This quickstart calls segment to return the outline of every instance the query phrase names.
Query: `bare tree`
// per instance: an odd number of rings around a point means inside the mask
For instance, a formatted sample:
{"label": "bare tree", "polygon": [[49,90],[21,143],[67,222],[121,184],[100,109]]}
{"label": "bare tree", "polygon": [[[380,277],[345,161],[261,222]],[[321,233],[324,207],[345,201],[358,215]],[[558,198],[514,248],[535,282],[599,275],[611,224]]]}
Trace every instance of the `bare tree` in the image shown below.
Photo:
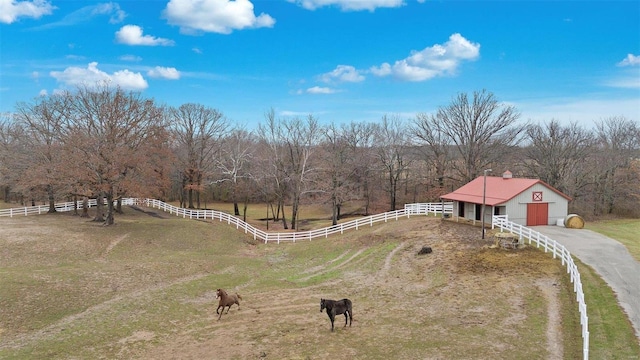
{"label": "bare tree", "polygon": [[491,164],[497,162],[509,146],[518,144],[521,134],[526,128],[526,124],[517,124],[520,115],[516,108],[499,102],[492,93],[483,90],[474,92],[471,100],[465,93],[459,93],[448,106],[440,107],[432,120],[444,134],[453,145],[460,159],[452,162],[452,166],[459,180],[464,183],[472,180]]}
{"label": "bare tree", "polygon": [[286,180],[292,205],[291,228],[296,229],[301,196],[310,191],[314,191],[313,184],[313,175],[317,170],[312,163],[312,155],[318,143],[320,134],[320,128],[316,119],[311,114],[304,120],[297,118],[276,120],[272,109],[267,115],[267,125],[260,127],[260,135],[265,142],[269,144],[274,162],[276,178]]}
{"label": "bare tree", "polygon": [[[280,214],[284,217],[283,208],[283,200],[286,189],[283,185],[285,182],[283,176],[283,172],[279,171],[280,165],[278,157],[279,153],[275,151],[273,144],[267,143],[262,135],[262,139],[255,144],[255,149],[254,156],[251,162],[252,170],[252,178],[258,191],[262,194],[263,199],[266,204],[266,217],[265,217],[267,229],[269,229],[269,220],[272,218],[274,222],[280,220]],[[283,221],[284,228],[287,229],[286,220]],[[268,213],[271,212],[271,217]]]}
{"label": "bare tree", "polygon": [[382,119],[382,123],[375,126],[374,137],[375,149],[378,162],[387,181],[385,189],[389,196],[390,210],[396,210],[398,186],[402,175],[408,170],[413,160],[408,155],[409,142],[408,137],[408,131],[403,125],[399,117],[395,116],[390,118],[385,115]]}
{"label": "bare tree", "polygon": [[575,122],[563,127],[557,120],[552,120],[548,123],[531,125],[526,130],[526,141],[524,165],[532,175],[544,181],[550,185],[572,196],[577,196],[580,188],[584,187],[589,179],[583,174],[579,174],[582,168],[580,164],[584,162],[590,153],[593,142],[593,135]]}
{"label": "bare tree", "polygon": [[[232,199],[234,206],[234,215],[239,216],[240,214],[238,204],[238,191],[240,183],[243,179],[247,180],[252,178],[249,167],[255,148],[255,143],[252,133],[239,128],[230,132],[228,136],[222,140],[221,153],[219,159],[216,161],[218,170],[223,176],[215,182],[229,182],[231,185]],[[247,193],[244,198],[247,199]]]}
{"label": "bare tree", "polygon": [[199,195],[203,189],[204,179],[214,171],[221,138],[226,134],[228,127],[228,122],[221,112],[215,109],[198,104],[188,103],[182,105],[178,108],[170,108],[169,112],[175,132],[175,137],[177,149],[177,156],[182,172],[183,189],[187,192],[188,208],[194,208],[194,194],[198,194],[197,204],[200,208],[200,199]]}
{"label": "bare tree", "polygon": [[322,131],[323,137],[320,155],[323,180],[321,182],[332,206],[332,225],[336,225],[341,215],[341,208],[346,201],[357,199],[358,195],[356,176],[358,169],[357,147],[350,143],[350,139],[354,139],[355,134],[350,131],[354,128],[344,125],[337,128],[333,123]]}
{"label": "bare tree", "polygon": [[[271,209],[275,220],[278,219],[281,210],[283,214],[282,219],[284,229],[288,229],[286,218],[284,215],[284,203],[288,188],[287,174],[282,136],[280,132],[280,128],[279,120],[276,119],[274,110],[270,109],[265,115],[266,125],[260,124],[258,133],[262,141],[261,145],[266,148],[264,152],[261,152],[262,168],[265,169],[263,178],[265,179],[265,190],[272,194],[276,203],[277,208],[275,212]],[[267,193],[266,198],[270,199]]]}
{"label": "bare tree", "polygon": [[350,150],[354,157],[354,183],[357,187],[357,190],[364,201],[364,215],[369,215],[371,204],[377,191],[373,184],[375,181],[372,176],[376,172],[375,165],[376,158],[375,149],[375,132],[376,128],[375,124],[352,122],[344,130],[344,134]]}
{"label": "bare tree", "polygon": [[432,170],[439,187],[443,187],[447,171],[450,170],[451,162],[451,139],[447,137],[445,131],[441,128],[444,124],[438,120],[437,116],[432,114],[418,113],[411,127],[410,131],[413,136],[418,139],[417,144],[421,145],[420,151],[427,165],[427,168]]}
{"label": "bare tree", "polygon": [[614,116],[596,122],[596,156],[597,166],[593,169],[597,174],[594,198],[596,202],[594,209],[595,214],[602,212],[609,214],[613,212],[617,203],[629,197],[630,192],[636,191],[638,187],[637,177],[632,178],[630,182],[627,176],[631,175],[628,171],[632,160],[640,155],[640,127],[638,123],[621,116]]}

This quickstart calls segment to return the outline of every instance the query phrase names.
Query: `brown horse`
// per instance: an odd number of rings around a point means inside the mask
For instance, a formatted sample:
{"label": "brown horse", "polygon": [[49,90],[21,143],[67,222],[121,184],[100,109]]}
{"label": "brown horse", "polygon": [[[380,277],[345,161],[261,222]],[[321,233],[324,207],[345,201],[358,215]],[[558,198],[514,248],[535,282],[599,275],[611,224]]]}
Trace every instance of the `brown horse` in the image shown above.
{"label": "brown horse", "polygon": [[345,299],[339,300],[321,299],[320,306],[320,313],[325,309],[327,314],[330,319],[331,323],[331,331],[334,332],[334,323],[336,315],[344,314],[345,318],[345,328],[347,324],[347,320],[349,320],[349,326],[351,326],[352,318],[352,303],[349,299]]}
{"label": "brown horse", "polygon": [[[226,306],[227,308],[227,315],[230,309],[233,304],[237,304],[239,309],[240,305],[239,300],[242,300],[242,298],[238,293],[230,295],[223,289],[217,289],[216,294],[216,298],[220,298],[218,307],[215,313],[219,314],[219,321]],[[220,308],[222,308],[222,312],[219,312]]]}

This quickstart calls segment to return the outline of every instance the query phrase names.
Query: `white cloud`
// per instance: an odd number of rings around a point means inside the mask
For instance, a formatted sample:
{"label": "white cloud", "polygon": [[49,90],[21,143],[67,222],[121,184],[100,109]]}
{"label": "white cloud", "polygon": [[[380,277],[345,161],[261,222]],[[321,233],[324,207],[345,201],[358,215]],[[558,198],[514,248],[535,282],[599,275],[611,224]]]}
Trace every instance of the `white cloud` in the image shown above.
{"label": "white cloud", "polygon": [[80,23],[84,23],[92,21],[96,16],[109,16],[109,23],[114,24],[122,22],[127,15],[123,10],[121,10],[118,3],[108,2],[110,3],[101,3],[84,7],[69,14],[57,22],[50,23],[34,28],[36,30],[44,30],[52,28],[69,26],[73,26]]}
{"label": "white cloud", "polygon": [[627,57],[617,64],[619,66],[636,66],[640,65],[640,55],[636,56],[632,54],[628,54]]}
{"label": "white cloud", "polygon": [[392,70],[391,65],[387,63],[383,63],[380,67],[372,67],[370,70],[374,75],[382,77],[383,76],[387,76],[391,74]]}
{"label": "white cloud", "polygon": [[315,86],[310,88],[309,87],[306,91],[307,93],[314,94],[331,94],[336,92],[337,91],[328,87],[323,87]]}
{"label": "white cloud", "polygon": [[181,74],[180,73],[177,69],[172,67],[168,68],[169,67],[164,67],[156,66],[156,67],[148,71],[147,75],[151,77],[158,78],[162,78],[166,79],[175,80],[179,79]]}
{"label": "white cloud", "polygon": [[163,16],[169,24],[180,26],[180,32],[188,34],[194,34],[200,32],[211,32],[224,34],[228,34],[235,30],[239,30],[247,28],[274,27],[275,21],[270,15],[262,13],[255,17],[253,4],[248,0],[170,0],[163,12]]}
{"label": "white cloud", "polygon": [[109,23],[116,24],[122,22],[126,16],[127,16],[125,12],[120,9],[119,4],[111,2],[110,3],[96,4],[95,6],[87,7],[91,15],[110,15]]}
{"label": "white cloud", "polygon": [[451,35],[448,41],[443,44],[437,44],[419,51],[413,51],[409,57],[397,61],[392,65],[385,63],[377,67],[371,67],[370,72],[377,76],[385,76],[392,75],[399,79],[407,81],[424,81],[439,76],[451,75],[455,74],[457,69],[461,62],[465,60],[470,61],[476,60],[479,56],[480,44],[470,42],[458,33]]}
{"label": "white cloud", "polygon": [[345,11],[359,11],[364,10],[373,11],[377,8],[393,8],[405,5],[405,0],[288,0],[308,10],[315,10],[315,9],[327,6],[336,6]]}
{"label": "white cloud", "polygon": [[360,82],[365,80],[365,77],[357,70],[353,66],[343,65],[339,65],[332,71],[324,74],[319,77],[323,82],[328,83],[333,81],[342,82]]}
{"label": "white cloud", "polygon": [[70,55],[66,55],[65,58],[68,59],[76,61],[80,61],[85,60],[85,57],[80,55],[68,54]]}
{"label": "white cloud", "polygon": [[119,57],[120,60],[125,61],[137,62],[142,61],[142,58],[139,56],[128,54],[127,55],[123,55]]}
{"label": "white cloud", "polygon": [[534,121],[547,121],[551,119],[556,119],[568,123],[573,121],[577,121],[587,127],[594,121],[613,116],[623,116],[636,121],[640,120],[640,97],[622,99],[620,98],[610,99],[593,97],[584,99],[572,98],[562,98],[540,99],[533,101],[518,101],[516,105],[521,112],[521,119],[530,119]]}
{"label": "white cloud", "polygon": [[42,97],[46,97],[48,95],[48,91],[45,89],[41,89],[38,95],[38,96]]}
{"label": "white cloud", "polygon": [[131,45],[154,46],[174,46],[174,41],[167,39],[161,38],[157,38],[150,35],[143,35],[143,31],[142,28],[136,25],[124,25],[120,30],[116,32],[116,40],[120,43]]}
{"label": "white cloud", "polygon": [[202,50],[196,47],[195,47],[191,49],[193,50],[192,51],[197,54],[202,54]]}
{"label": "white cloud", "polygon": [[49,74],[59,82],[69,86],[76,86],[80,85],[93,86],[102,83],[112,83],[126,90],[143,90],[148,87],[148,83],[141,74],[132,72],[126,69],[109,74],[97,68],[98,62],[93,62],[88,64],[87,68],[73,67],[69,67],[63,71],[51,71]]}
{"label": "white cloud", "polygon": [[278,115],[280,116],[289,117],[296,117],[309,115],[309,112],[299,111],[285,110],[281,110],[283,111],[278,111]]}
{"label": "white cloud", "polygon": [[617,77],[605,82],[604,85],[611,87],[633,89],[640,89],[640,55],[628,54],[626,58],[616,64],[617,66],[622,67],[627,67],[627,69],[621,70],[621,74]]}
{"label": "white cloud", "polygon": [[37,19],[44,15],[49,15],[56,7],[52,6],[50,2],[46,0],[18,1],[14,0],[0,0],[0,23],[11,24],[21,17],[29,17]]}
{"label": "white cloud", "polygon": [[605,83],[606,86],[620,88],[636,89],[640,89],[640,73],[635,76],[631,76],[626,78],[620,78],[614,79]]}

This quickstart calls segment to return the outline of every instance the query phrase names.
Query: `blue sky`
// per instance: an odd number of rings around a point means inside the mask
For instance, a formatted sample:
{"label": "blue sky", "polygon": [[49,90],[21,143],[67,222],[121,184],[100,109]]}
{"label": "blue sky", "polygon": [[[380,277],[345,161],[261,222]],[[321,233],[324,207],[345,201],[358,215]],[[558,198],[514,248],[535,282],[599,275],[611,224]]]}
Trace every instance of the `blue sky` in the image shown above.
{"label": "blue sky", "polygon": [[429,113],[449,103],[457,93],[486,89],[494,93],[498,99],[519,108],[522,120],[576,122],[589,126],[601,118],[621,115],[640,122],[640,1],[444,1],[420,0],[158,0],[136,1],[0,0],[0,112],[12,112],[18,101],[30,101],[37,96],[105,80],[174,107],[191,101],[221,110],[232,123],[251,126],[264,121],[264,113],[273,108],[278,116],[306,116],[313,113],[323,123],[378,122],[384,114],[410,119],[420,112]]}

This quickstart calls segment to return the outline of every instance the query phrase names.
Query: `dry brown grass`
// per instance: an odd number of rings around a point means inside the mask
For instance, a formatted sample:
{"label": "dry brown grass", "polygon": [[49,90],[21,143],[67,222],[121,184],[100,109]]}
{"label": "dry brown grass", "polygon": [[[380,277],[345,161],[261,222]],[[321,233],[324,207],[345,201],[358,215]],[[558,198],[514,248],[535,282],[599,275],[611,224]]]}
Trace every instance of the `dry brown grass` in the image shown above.
{"label": "dry brown grass", "polygon": [[[180,219],[163,214],[155,217],[126,208],[127,214],[118,218],[115,226],[106,228],[68,215],[0,219],[0,358],[65,358],[218,359],[334,359],[338,358],[371,359],[465,359],[472,358],[513,359],[536,358],[553,359],[581,357],[580,331],[572,290],[560,262],[533,248],[510,251],[490,247],[492,240],[480,241],[477,229],[424,216],[381,224],[339,237],[286,244],[259,244],[225,224]],[[327,316],[319,312],[319,298],[350,298],[354,303],[354,326],[343,328],[339,317],[333,334]],[[219,286],[244,296],[239,310],[235,307],[218,322],[214,292]],[[417,255],[423,245],[433,248],[432,254]]]}

